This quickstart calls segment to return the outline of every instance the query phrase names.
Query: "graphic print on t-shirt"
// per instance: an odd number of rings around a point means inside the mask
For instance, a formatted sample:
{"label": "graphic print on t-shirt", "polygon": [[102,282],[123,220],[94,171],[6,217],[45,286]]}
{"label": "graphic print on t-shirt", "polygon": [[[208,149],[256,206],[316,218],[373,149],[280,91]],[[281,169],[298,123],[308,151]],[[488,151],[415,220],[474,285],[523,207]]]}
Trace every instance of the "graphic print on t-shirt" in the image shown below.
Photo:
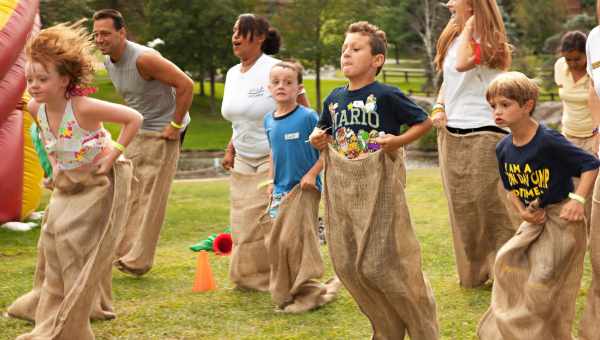
{"label": "graphic print on t-shirt", "polygon": [[264,96],[265,90],[263,86],[260,86],[255,88],[250,88],[248,92],[248,98],[256,98]]}
{"label": "graphic print on t-shirt", "polygon": [[350,103],[348,103],[346,107],[339,107],[339,103],[335,102],[331,102],[328,107],[332,119],[331,119],[333,126],[333,131],[336,131],[340,127],[351,125],[361,125],[365,127],[365,129],[372,130],[377,130],[380,126],[380,122],[379,115],[377,111],[377,100],[375,95],[371,94],[366,98],[366,103],[361,100],[356,100]]}
{"label": "graphic print on t-shirt", "polygon": [[536,169],[529,163],[522,164],[514,163],[504,163],[504,171],[510,185],[512,192],[524,202],[528,204],[538,198],[543,196],[549,187],[551,173],[549,169],[544,167],[545,168]]}
{"label": "graphic print on t-shirt", "polygon": [[[337,112],[340,103],[330,103],[328,107],[333,127],[335,132],[334,147],[338,152],[341,155],[351,159],[359,158],[369,153],[379,150],[380,146],[374,141],[379,135],[377,130],[380,126],[379,114],[377,112],[377,99],[372,93],[366,98],[366,103],[361,100],[356,100],[348,103],[346,107]],[[364,126],[366,129],[360,129],[357,134],[351,129],[345,127],[350,125],[357,126]]]}

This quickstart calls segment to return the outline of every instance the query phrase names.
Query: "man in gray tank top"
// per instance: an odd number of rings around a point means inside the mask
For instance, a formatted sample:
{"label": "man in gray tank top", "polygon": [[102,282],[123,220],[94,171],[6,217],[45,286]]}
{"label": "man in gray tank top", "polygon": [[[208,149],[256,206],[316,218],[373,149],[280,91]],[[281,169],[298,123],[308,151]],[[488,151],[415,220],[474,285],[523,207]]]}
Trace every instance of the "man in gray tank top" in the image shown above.
{"label": "man in gray tank top", "polygon": [[132,161],[136,180],[132,185],[130,210],[127,225],[119,237],[114,265],[122,271],[139,277],[151,269],[160,232],[164,220],[168,196],[175,172],[179,154],[181,134],[189,122],[188,110],[191,105],[193,96],[193,81],[175,65],[152,49],[127,40],[124,19],[118,11],[110,9],[97,11],[94,15],[93,31],[97,47],[106,57],[104,63],[113,84],[127,105],[139,111],[143,115],[144,121],[141,130],[125,151],[125,156]]}

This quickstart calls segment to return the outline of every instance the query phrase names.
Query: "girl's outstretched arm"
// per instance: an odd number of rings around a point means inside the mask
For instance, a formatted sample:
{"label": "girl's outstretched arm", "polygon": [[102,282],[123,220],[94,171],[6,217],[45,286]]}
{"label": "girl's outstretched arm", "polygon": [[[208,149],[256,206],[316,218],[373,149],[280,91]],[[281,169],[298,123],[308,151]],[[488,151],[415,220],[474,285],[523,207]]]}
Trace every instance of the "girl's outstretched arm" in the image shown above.
{"label": "girl's outstretched arm", "polygon": [[[86,97],[79,97],[74,104],[74,110],[79,121],[83,128],[87,128],[83,125],[94,126],[98,126],[104,122],[110,122],[124,125],[116,142],[120,145],[126,148],[138,131],[141,126],[143,119],[142,115],[137,111],[126,106]],[[107,173],[111,169],[114,162],[122,152],[119,148],[113,146],[107,156],[103,158],[99,161],[99,168],[97,173]]]}

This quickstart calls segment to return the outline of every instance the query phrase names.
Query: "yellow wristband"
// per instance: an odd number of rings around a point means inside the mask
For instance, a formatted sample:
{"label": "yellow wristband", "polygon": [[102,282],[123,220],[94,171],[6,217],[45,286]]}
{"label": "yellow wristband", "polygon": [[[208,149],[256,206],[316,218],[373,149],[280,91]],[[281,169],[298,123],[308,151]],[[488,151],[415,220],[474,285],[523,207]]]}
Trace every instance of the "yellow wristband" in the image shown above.
{"label": "yellow wristband", "polygon": [[574,200],[582,204],[585,204],[586,200],[585,198],[572,192],[568,194],[568,196],[569,198]]}
{"label": "yellow wristband", "polygon": [[431,111],[431,115],[433,115],[440,112],[444,113],[446,111],[442,108],[435,108],[435,109]]}
{"label": "yellow wristband", "polygon": [[260,189],[274,183],[273,179],[268,179],[270,180],[266,180],[261,182],[257,185],[257,189]]}
{"label": "yellow wristband", "polygon": [[183,128],[183,124],[178,124],[173,121],[171,121],[170,124],[172,127],[179,129],[182,129]]}
{"label": "yellow wristband", "polygon": [[125,148],[124,146],[116,141],[112,141],[112,145],[117,149],[122,152],[124,152]]}

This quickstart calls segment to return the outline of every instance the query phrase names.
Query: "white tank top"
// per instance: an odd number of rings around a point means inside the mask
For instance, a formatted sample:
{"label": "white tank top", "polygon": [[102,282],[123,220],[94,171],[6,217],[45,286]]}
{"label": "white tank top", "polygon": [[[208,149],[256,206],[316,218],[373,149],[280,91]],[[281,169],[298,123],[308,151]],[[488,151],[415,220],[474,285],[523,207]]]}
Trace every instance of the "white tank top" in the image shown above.
{"label": "white tank top", "polygon": [[443,95],[448,127],[464,129],[476,128],[486,126],[496,126],[492,114],[492,110],[485,97],[485,93],[488,86],[495,77],[504,71],[493,69],[479,65],[469,71],[463,72],[456,71],[457,55],[460,37],[457,37],[452,43],[447,52],[443,65]]}

